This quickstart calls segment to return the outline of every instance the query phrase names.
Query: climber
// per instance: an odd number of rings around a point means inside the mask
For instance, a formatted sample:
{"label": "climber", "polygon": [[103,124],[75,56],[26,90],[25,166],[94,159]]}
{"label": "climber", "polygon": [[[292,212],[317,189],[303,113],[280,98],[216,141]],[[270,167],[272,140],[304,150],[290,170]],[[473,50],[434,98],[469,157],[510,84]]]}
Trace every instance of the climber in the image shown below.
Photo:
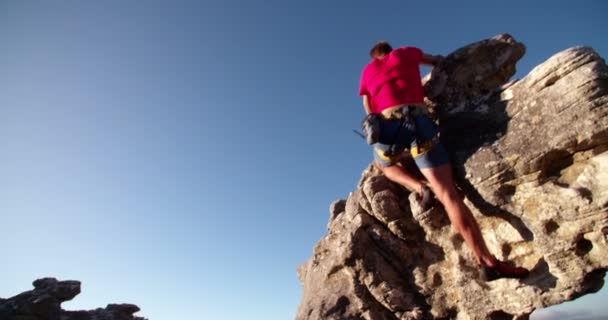
{"label": "climber", "polygon": [[[368,134],[368,141],[372,146],[376,166],[381,170],[388,179],[400,184],[416,193],[422,208],[428,208],[432,203],[434,194],[443,205],[451,222],[471,249],[481,269],[482,277],[489,281],[501,278],[525,278],[529,272],[526,268],[512,266],[499,260],[489,252],[478,225],[471,212],[460,197],[453,181],[452,170],[447,151],[438,139],[438,128],[428,116],[424,102],[424,92],[420,77],[419,64],[435,66],[442,60],[441,56],[430,55],[415,47],[403,47],[393,50],[390,44],[381,40],[370,51],[371,61],[363,69],[360,83],[359,94],[363,99],[363,105],[367,115],[363,130]],[[401,163],[408,149],[426,181],[422,181],[405,169]],[[381,130],[375,132],[374,128]]]}

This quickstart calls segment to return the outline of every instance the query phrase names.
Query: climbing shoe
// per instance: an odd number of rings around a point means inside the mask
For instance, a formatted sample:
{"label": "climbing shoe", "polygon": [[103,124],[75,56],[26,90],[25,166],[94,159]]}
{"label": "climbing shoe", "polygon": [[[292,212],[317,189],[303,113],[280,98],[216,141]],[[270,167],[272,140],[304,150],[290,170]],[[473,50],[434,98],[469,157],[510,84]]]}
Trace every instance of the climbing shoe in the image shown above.
{"label": "climbing shoe", "polygon": [[431,190],[427,185],[423,185],[421,193],[417,194],[416,198],[423,212],[429,209],[434,205],[435,201],[434,195],[433,194]]}
{"label": "climbing shoe", "polygon": [[481,278],[485,281],[493,281],[502,278],[514,278],[519,279],[527,277],[529,274],[529,270],[525,268],[521,267],[512,266],[504,262],[498,261],[496,265],[491,267],[487,266],[481,266]]}

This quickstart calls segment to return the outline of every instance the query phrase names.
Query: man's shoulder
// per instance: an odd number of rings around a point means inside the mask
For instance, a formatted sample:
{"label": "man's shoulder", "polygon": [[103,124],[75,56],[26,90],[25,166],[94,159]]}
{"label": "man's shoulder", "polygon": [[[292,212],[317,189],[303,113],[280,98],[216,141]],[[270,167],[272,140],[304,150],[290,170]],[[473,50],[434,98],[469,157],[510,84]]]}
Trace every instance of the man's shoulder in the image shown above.
{"label": "man's shoulder", "polygon": [[403,46],[393,50],[393,53],[397,54],[402,53],[407,53],[418,52],[422,53],[422,49],[419,48],[414,46]]}
{"label": "man's shoulder", "polygon": [[423,55],[423,51],[419,48],[411,46],[406,46],[395,49],[391,52],[393,61],[397,61],[399,62],[406,61],[410,62],[417,63],[421,60]]}
{"label": "man's shoulder", "polygon": [[378,67],[376,63],[375,62],[376,59],[372,59],[371,61],[366,64],[363,68],[361,73],[363,78],[370,74],[373,74]]}

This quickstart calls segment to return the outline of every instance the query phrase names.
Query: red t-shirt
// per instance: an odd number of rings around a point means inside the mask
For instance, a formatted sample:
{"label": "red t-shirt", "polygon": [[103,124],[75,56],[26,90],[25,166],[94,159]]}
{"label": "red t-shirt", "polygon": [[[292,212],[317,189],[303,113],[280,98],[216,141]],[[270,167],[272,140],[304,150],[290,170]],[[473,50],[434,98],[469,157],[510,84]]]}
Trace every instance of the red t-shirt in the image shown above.
{"label": "red t-shirt", "polygon": [[383,110],[389,107],[402,104],[419,104],[424,102],[424,91],[421,83],[419,65],[422,59],[423,52],[418,48],[414,47],[404,47],[392,50],[389,54],[381,58],[375,58],[369,63],[365,67],[362,72],[360,84],[359,95],[367,95],[370,99],[370,108],[373,113],[379,113]]}

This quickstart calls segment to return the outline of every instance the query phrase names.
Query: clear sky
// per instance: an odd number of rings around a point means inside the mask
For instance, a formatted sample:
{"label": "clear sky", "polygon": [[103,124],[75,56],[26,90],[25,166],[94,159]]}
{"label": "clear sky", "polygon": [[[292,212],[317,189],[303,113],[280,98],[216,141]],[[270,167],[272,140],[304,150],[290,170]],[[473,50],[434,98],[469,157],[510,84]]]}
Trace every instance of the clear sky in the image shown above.
{"label": "clear sky", "polygon": [[[369,48],[380,38],[398,45],[415,45],[430,53],[445,54],[471,42],[507,32],[527,45],[527,54],[518,65],[518,79],[558,51],[577,45],[590,45],[607,58],[608,1],[416,1],[278,1],[168,1],[54,1],[0,0],[0,217],[0,297],[6,298],[29,289],[34,279],[46,276],[83,281],[82,294],[63,306],[68,309],[91,309],[118,301],[139,304],[142,315],[154,319],[280,320],[293,319],[302,294],[295,268],[309,258],[314,244],[325,234],[329,203],[350,193],[372,157],[367,145],[350,130],[357,128],[364,113],[357,92],[360,70],[367,61]],[[608,314],[597,305],[608,297],[606,291],[560,307],[561,313]]]}

